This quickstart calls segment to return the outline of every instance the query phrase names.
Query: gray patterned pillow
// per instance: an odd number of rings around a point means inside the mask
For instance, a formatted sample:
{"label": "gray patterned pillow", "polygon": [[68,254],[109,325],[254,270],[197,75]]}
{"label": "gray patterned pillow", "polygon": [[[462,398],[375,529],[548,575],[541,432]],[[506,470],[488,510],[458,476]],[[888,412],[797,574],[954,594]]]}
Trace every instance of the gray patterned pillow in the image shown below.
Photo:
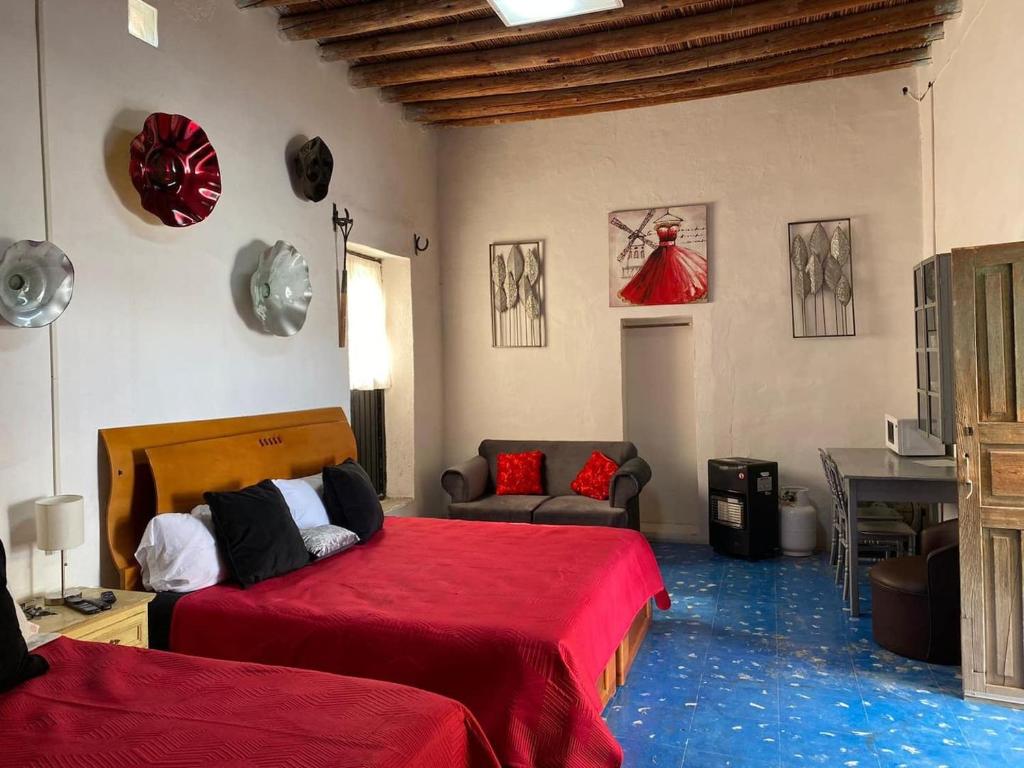
{"label": "gray patterned pillow", "polygon": [[313,558],[319,560],[344,551],[359,542],[359,537],[353,532],[343,527],[332,525],[325,525],[301,530],[302,538],[306,549]]}

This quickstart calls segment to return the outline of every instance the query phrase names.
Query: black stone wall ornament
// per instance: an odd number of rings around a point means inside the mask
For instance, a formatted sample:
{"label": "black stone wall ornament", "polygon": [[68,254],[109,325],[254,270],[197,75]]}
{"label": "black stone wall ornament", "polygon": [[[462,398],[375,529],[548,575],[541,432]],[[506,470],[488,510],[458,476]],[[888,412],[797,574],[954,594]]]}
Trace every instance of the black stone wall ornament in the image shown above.
{"label": "black stone wall ornament", "polygon": [[325,199],[328,193],[334,166],[333,156],[327,144],[318,136],[306,142],[298,151],[295,160],[295,168],[301,190],[305,198],[314,202],[319,202]]}

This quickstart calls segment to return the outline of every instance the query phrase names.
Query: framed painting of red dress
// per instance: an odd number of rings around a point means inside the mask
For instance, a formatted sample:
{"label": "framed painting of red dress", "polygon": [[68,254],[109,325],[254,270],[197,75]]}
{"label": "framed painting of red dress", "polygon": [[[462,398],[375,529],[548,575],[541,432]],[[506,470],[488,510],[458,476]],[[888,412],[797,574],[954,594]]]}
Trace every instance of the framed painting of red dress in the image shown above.
{"label": "framed painting of red dress", "polygon": [[609,213],[610,271],[610,307],[690,304],[708,301],[709,279],[707,205],[688,205],[649,208]]}

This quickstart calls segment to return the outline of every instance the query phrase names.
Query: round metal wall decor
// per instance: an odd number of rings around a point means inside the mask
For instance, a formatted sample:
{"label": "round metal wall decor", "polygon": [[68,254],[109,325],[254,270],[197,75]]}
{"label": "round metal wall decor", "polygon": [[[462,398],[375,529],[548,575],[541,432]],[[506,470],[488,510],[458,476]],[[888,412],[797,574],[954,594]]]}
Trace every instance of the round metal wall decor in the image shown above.
{"label": "round metal wall decor", "polygon": [[284,337],[295,335],[304,325],[312,295],[308,266],[305,260],[292,245],[284,241],[279,241],[272,247],[267,249],[261,257],[258,267],[251,280],[251,293],[256,316],[267,333]]}
{"label": "round metal wall decor", "polygon": [[221,196],[221,177],[217,155],[205,132],[197,123],[182,115],[155,113],[146,118],[142,132],[132,141],[130,152],[130,173],[133,184],[140,195],[142,206],[169,227],[186,227],[207,219]]}
{"label": "round metal wall decor", "polygon": [[334,165],[334,160],[331,151],[325,142],[318,136],[306,142],[299,150],[295,159],[296,172],[304,196],[310,201],[319,202],[326,198],[332,177]]}
{"label": "round metal wall decor", "polygon": [[74,269],[70,260],[64,252],[48,241],[23,240],[10,245],[0,258],[0,315],[9,323],[17,327],[30,328],[44,327],[55,321],[64,311],[71,301],[74,284]]}

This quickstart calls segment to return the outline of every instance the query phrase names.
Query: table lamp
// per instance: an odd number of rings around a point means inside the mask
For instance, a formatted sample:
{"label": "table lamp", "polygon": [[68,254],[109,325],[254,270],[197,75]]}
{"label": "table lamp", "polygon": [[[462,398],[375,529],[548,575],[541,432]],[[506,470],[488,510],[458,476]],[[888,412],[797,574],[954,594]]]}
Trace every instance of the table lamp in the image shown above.
{"label": "table lamp", "polygon": [[61,551],[61,588],[59,593],[50,592],[45,595],[45,604],[50,605],[62,605],[67,597],[81,597],[80,591],[73,594],[66,589],[65,580],[67,563],[66,551],[84,544],[84,500],[82,496],[74,495],[60,495],[37,500],[35,506],[36,534],[36,547],[48,553]]}

